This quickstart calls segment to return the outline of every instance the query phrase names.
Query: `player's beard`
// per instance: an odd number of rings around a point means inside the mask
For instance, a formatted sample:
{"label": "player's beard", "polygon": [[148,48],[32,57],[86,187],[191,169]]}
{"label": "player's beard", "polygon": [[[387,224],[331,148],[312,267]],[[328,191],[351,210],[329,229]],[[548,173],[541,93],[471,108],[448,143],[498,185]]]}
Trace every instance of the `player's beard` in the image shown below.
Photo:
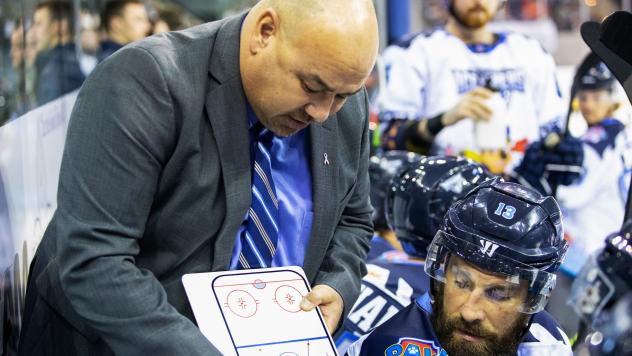
{"label": "player's beard", "polygon": [[487,9],[481,6],[477,6],[467,10],[465,13],[457,13],[457,9],[452,9],[454,16],[461,25],[468,29],[473,30],[478,29],[483,27],[493,19],[494,14],[490,13]]}
{"label": "player's beard", "polygon": [[[497,334],[485,329],[480,323],[470,323],[464,320],[460,316],[448,318],[443,309],[443,284],[439,283],[436,293],[431,320],[436,334],[442,347],[447,351],[448,355],[471,356],[484,355],[511,356],[516,355],[518,347],[523,338],[527,322],[529,315],[523,314],[510,326],[504,334]],[[472,335],[484,338],[480,343],[475,343],[464,340],[453,335],[457,329]]]}

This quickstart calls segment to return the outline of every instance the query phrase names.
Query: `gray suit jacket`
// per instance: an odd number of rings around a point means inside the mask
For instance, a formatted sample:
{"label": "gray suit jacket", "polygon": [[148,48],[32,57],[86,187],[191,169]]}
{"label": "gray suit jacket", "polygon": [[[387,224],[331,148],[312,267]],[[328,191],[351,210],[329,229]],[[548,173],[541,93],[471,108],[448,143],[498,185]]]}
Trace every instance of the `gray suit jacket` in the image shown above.
{"label": "gray suit jacket", "polygon": [[[239,71],[239,50],[240,16],[178,32],[153,37],[124,48],[97,67],[81,89],[71,117],[61,171],[57,210],[41,243],[32,266],[20,343],[20,354],[129,355],[143,353],[150,355],[209,355],[218,353],[197,329],[180,280],[183,274],[227,269],[237,232],[251,201],[251,180],[245,101]],[[371,209],[368,199],[368,121],[366,92],[350,97],[342,110],[322,125],[310,125],[314,219],[304,267],[311,284],[329,284],[343,296],[346,314],[358,295],[371,233]],[[324,165],[323,154],[327,153],[330,164]]]}

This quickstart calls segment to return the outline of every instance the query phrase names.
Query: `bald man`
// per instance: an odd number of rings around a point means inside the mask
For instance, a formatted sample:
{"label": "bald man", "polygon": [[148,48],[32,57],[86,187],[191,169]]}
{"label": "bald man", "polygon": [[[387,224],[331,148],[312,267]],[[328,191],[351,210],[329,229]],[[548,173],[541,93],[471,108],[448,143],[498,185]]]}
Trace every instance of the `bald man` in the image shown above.
{"label": "bald man", "polygon": [[60,177],[57,210],[33,259],[19,348],[21,355],[214,355],[219,353],[197,328],[180,280],[185,273],[291,265],[302,265],[313,288],[300,305],[306,311],[319,305],[330,331],[334,331],[357,297],[372,230],[368,172],[367,98],[363,85],[374,64],[378,48],[376,20],[371,0],[262,0],[248,13],[182,31],[155,36],[129,45],[98,66],[81,89],[70,120]]}

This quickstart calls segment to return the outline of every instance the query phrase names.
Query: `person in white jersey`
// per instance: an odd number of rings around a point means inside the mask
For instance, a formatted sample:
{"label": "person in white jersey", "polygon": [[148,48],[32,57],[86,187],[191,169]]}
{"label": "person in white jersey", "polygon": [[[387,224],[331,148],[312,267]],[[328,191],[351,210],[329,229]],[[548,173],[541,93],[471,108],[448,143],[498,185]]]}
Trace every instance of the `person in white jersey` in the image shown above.
{"label": "person in white jersey", "polygon": [[486,163],[492,172],[497,174],[509,169],[505,164],[511,161],[511,155],[523,152],[527,144],[540,138],[551,128],[558,126],[565,109],[555,75],[554,59],[535,40],[518,33],[493,32],[488,25],[503,4],[502,0],[448,0],[449,18],[445,26],[426,33],[419,34],[387,49],[383,54],[386,82],[380,93],[378,100],[384,133],[383,144],[386,149],[404,149],[436,154],[457,154],[462,153]]}

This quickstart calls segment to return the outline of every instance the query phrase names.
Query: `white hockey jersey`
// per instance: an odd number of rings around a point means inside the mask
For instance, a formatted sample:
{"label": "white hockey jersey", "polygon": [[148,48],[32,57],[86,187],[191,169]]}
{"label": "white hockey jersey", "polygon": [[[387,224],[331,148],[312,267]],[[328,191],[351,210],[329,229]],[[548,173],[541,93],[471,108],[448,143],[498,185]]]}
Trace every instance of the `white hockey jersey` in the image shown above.
{"label": "white hockey jersey", "polygon": [[629,138],[629,133],[621,122],[614,119],[606,119],[599,123],[590,127],[582,137],[584,152],[583,174],[578,182],[570,186],[558,186],[557,198],[563,211],[565,229],[570,238],[570,247],[561,268],[573,276],[577,274],[590,254],[603,246],[603,241],[608,234],[618,231],[623,222],[625,205],[630,179],[630,170],[632,166],[632,143]]}
{"label": "white hockey jersey", "polygon": [[[555,66],[552,57],[544,51],[537,41],[520,34],[510,33],[497,33],[497,41],[493,44],[466,45],[463,41],[442,29],[437,29],[429,33],[420,34],[398,46],[392,46],[386,49],[381,58],[384,64],[386,84],[382,87],[378,100],[382,119],[387,121],[391,119],[427,119],[447,111],[457,104],[463,95],[478,87],[483,87],[488,83],[499,91],[507,106],[507,131],[510,149],[521,151],[525,143],[540,139],[542,129],[547,130],[558,124],[566,108],[562,100],[555,74]],[[465,119],[452,126],[443,129],[435,139],[435,153],[454,154],[467,150],[479,151],[476,145],[473,120]]]}

